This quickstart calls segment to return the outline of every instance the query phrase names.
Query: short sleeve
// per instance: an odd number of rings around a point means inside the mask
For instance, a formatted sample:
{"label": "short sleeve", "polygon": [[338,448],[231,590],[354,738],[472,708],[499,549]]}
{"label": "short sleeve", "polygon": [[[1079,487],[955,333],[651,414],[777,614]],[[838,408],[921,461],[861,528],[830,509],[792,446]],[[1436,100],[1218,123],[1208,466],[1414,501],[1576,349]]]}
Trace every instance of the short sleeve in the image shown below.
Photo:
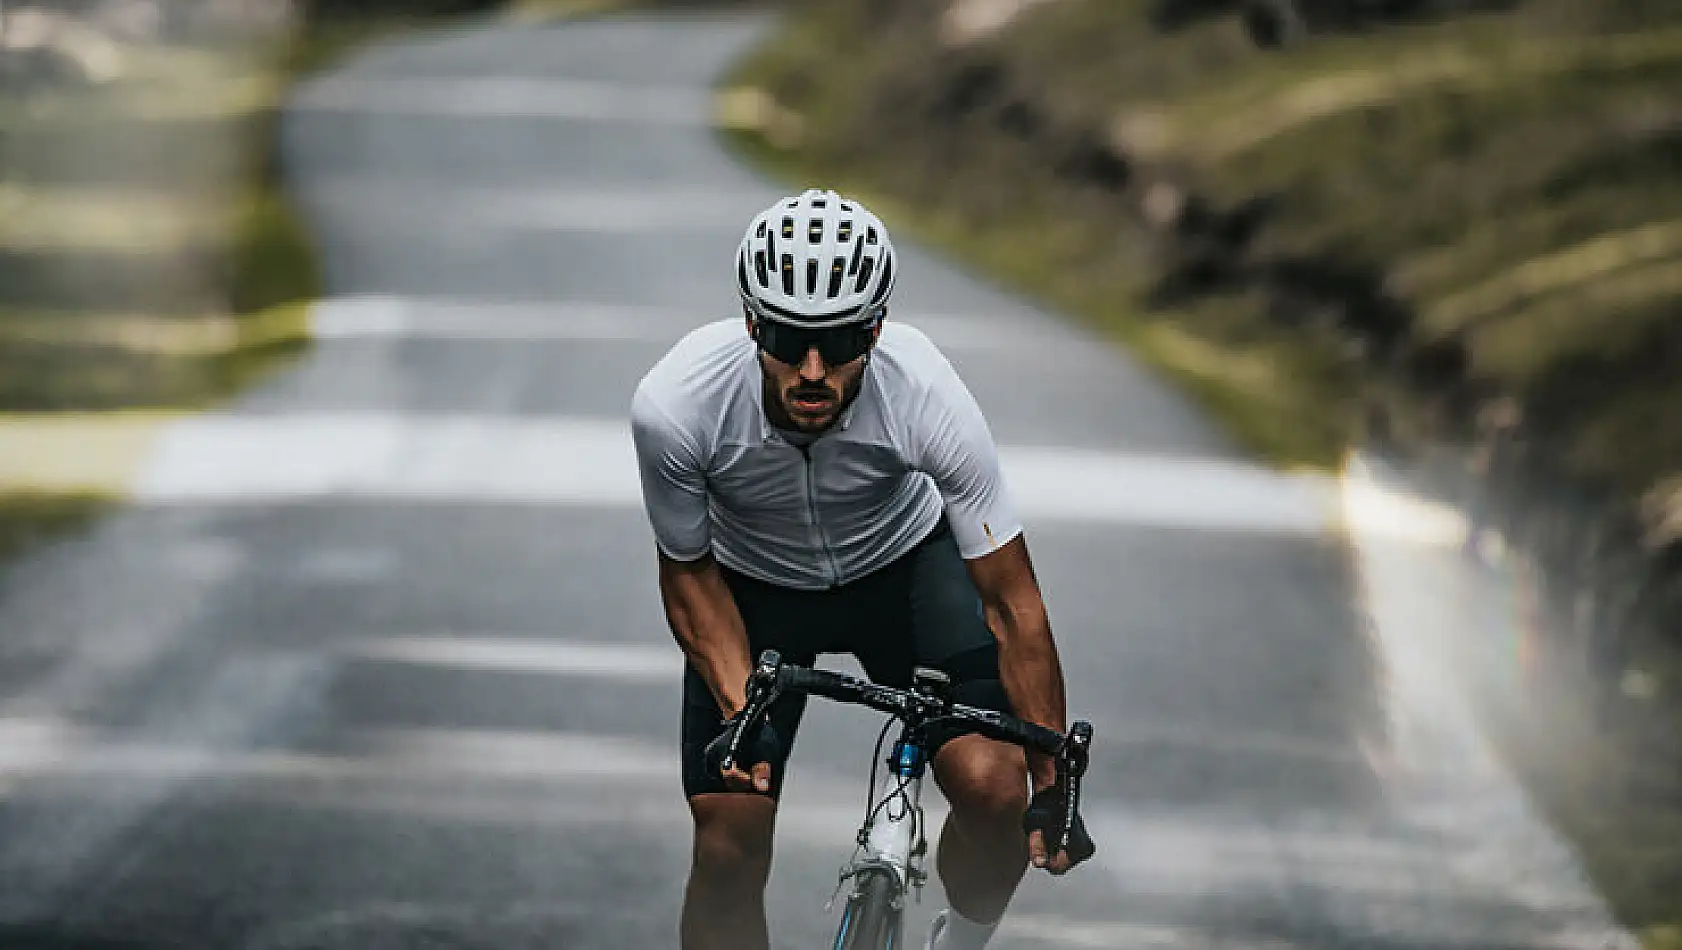
{"label": "short sleeve", "polygon": [[662,552],[676,561],[694,561],[707,554],[711,546],[708,506],[704,468],[695,443],[669,415],[647,394],[639,390],[632,402],[631,423],[644,504],[657,544]]}
{"label": "short sleeve", "polygon": [[912,438],[917,467],[933,479],[945,503],[947,518],[964,559],[980,558],[1014,539],[1023,531],[1002,474],[997,449],[979,406],[951,365],[938,355],[921,409],[913,420]]}

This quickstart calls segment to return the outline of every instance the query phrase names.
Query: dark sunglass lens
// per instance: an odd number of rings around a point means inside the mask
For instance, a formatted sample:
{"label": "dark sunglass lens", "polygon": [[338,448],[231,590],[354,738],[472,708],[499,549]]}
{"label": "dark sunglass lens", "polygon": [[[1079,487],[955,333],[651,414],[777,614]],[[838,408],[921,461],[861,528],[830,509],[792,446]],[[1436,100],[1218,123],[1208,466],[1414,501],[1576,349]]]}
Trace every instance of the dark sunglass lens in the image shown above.
{"label": "dark sunglass lens", "polygon": [[869,344],[869,332],[856,327],[844,327],[827,331],[820,343],[820,354],[828,365],[840,365],[851,362],[863,355]]}
{"label": "dark sunglass lens", "polygon": [[762,349],[778,360],[795,367],[804,362],[809,351],[815,347],[825,363],[830,366],[839,366],[856,360],[868,350],[871,340],[869,327],[843,327],[820,330],[805,330],[770,321],[759,323],[758,341]]}
{"label": "dark sunglass lens", "polygon": [[765,321],[760,324],[759,342],[762,348],[774,358],[793,367],[802,363],[811,344],[800,331],[772,321]]}

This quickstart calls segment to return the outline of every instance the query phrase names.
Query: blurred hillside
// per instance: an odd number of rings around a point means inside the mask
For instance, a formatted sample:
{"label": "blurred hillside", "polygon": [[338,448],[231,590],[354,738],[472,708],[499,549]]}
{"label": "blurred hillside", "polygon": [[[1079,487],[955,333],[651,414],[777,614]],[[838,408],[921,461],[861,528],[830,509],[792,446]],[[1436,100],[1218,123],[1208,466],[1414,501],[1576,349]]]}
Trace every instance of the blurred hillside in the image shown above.
{"label": "blurred hillside", "polygon": [[519,15],[550,17],[635,6],[686,6],[685,0],[9,0],[0,6],[0,555],[71,524],[100,507],[119,480],[100,478],[107,441],[115,458],[127,458],[135,432],[165,414],[209,406],[246,387],[307,344],[307,305],[320,291],[313,252],[284,195],[273,149],[277,117],[291,81],[375,39],[473,16]]}
{"label": "blurred hillside", "polygon": [[1667,423],[1682,401],[1682,268],[1682,5],[1638,0],[1610,3],[1541,0],[1500,11],[1464,12],[1468,4],[1293,0],[1295,27],[1264,26],[1278,2],[991,0],[906,4],[812,0],[784,34],[761,50],[727,109],[751,149],[878,194],[982,263],[1099,321],[1181,376],[1257,448],[1279,459],[1332,462],[1370,430],[1396,440],[1470,442],[1505,465],[1619,507],[1655,558],[1678,534],[1674,476],[1682,470],[1682,428]]}
{"label": "blurred hillside", "polygon": [[[1607,761],[1561,767],[1606,774],[1573,786],[1574,801],[1555,800],[1628,918],[1653,925],[1681,919],[1682,846],[1673,812],[1682,792],[1677,756],[1682,690],[1682,424],[1682,165],[1682,4],[1661,0],[806,0],[784,31],[742,68],[723,110],[741,146],[801,180],[823,177],[860,192],[973,262],[1098,323],[1178,378],[1255,449],[1283,462],[1333,463],[1361,443],[1429,460],[1540,575],[1558,653],[1611,699]],[[1632,670],[1661,704],[1632,706],[1625,694]]]}
{"label": "blurred hillside", "polygon": [[246,348],[270,342],[248,317],[313,295],[312,265],[275,189],[267,155],[269,128],[281,83],[277,62],[291,31],[285,5],[234,0],[163,4],[132,0],[8,6],[0,25],[0,409],[57,410],[180,405],[226,390],[255,365]]}
{"label": "blurred hillside", "polygon": [[0,17],[0,476],[0,554],[73,523],[100,506],[99,489],[71,490],[38,476],[101,451],[80,438],[42,440],[39,433],[84,431],[86,419],[72,413],[177,409],[201,405],[239,389],[303,341],[303,304],[317,292],[313,260],[280,194],[268,150],[293,25],[290,4],[263,0],[59,0],[52,3],[6,2]]}

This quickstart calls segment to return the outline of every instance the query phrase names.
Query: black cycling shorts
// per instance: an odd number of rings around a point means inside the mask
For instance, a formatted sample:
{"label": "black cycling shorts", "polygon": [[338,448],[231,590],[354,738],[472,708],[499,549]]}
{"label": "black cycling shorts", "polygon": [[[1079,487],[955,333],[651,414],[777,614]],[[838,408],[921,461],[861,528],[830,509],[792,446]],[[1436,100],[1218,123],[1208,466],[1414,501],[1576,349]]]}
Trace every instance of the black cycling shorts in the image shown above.
{"label": "black cycling shorts", "polygon": [[[819,592],[784,588],[720,567],[745,623],[752,657],[769,648],[779,649],[785,661],[809,666],[822,653],[852,653],[875,682],[909,688],[915,665],[941,669],[952,678],[957,702],[1008,713],[1012,711],[999,678],[997,642],[985,621],[981,601],[944,519],[918,546],[881,569],[849,583]],[[722,730],[722,716],[702,677],[689,667],[685,674],[682,731],[683,783],[687,795],[727,791],[721,777],[703,767],[703,750]],[[781,790],[787,749],[791,749],[807,697],[789,694],[780,697],[768,715],[785,744],[785,761],[773,762],[772,796]],[[931,728],[929,755],[956,735],[975,731],[972,727],[957,725]]]}

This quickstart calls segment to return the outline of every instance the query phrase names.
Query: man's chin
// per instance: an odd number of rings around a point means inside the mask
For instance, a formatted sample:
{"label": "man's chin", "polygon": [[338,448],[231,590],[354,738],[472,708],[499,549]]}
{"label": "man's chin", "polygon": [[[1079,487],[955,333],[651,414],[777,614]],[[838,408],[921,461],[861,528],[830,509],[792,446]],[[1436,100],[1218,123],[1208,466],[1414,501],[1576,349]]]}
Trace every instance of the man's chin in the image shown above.
{"label": "man's chin", "polygon": [[796,429],[805,433],[817,433],[823,431],[833,424],[836,418],[837,414],[833,407],[817,411],[804,411],[789,407],[786,413]]}

